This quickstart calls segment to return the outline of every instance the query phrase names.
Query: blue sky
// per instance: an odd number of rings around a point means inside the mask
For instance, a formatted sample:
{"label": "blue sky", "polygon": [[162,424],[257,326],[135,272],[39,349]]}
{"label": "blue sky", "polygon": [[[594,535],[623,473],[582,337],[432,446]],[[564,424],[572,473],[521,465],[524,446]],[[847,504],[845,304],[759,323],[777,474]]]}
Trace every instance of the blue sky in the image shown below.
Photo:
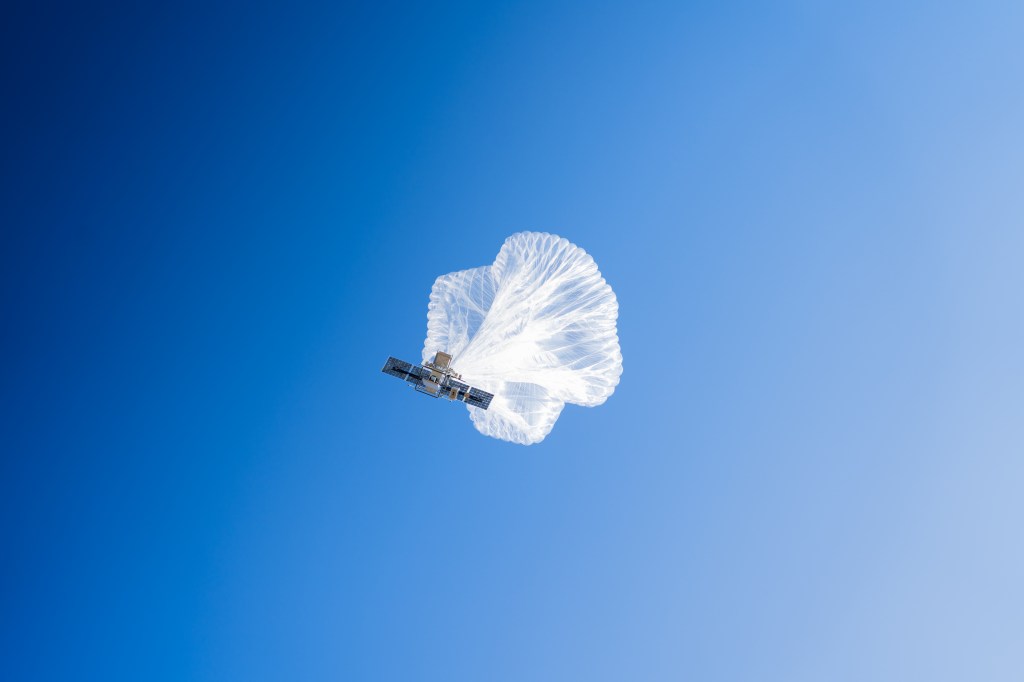
{"label": "blue sky", "polygon": [[[4,364],[0,398],[3,569],[0,676],[5,679],[380,680],[1019,680],[1024,667],[1023,359],[1024,63],[1017,3],[858,3],[854,8],[788,3],[489,3],[148,8],[35,6],[10,10],[0,29],[4,91],[0,250]],[[568,407],[545,442],[526,449],[479,436],[462,407],[418,397],[378,371],[388,355],[417,358],[425,333],[427,296],[436,275],[490,263],[507,235],[525,229],[556,232],[591,252],[619,299],[624,374],[616,394],[601,408]]]}

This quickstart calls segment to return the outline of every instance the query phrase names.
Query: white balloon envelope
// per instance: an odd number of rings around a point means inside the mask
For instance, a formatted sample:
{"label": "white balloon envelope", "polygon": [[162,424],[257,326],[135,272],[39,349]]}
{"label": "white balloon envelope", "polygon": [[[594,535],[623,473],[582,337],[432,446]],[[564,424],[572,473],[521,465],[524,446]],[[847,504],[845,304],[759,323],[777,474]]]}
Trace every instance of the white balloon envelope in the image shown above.
{"label": "white balloon envelope", "polygon": [[494,394],[488,410],[467,406],[476,429],[486,435],[521,444],[538,443],[548,435],[566,403],[588,406],[600,405],[613,393],[623,370],[617,331],[618,304],[614,292],[601,275],[592,257],[579,247],[556,235],[523,231],[508,237],[492,265],[447,274],[436,279],[429,301],[427,335],[423,351],[424,363],[432,359],[438,350],[449,353],[466,383]]}

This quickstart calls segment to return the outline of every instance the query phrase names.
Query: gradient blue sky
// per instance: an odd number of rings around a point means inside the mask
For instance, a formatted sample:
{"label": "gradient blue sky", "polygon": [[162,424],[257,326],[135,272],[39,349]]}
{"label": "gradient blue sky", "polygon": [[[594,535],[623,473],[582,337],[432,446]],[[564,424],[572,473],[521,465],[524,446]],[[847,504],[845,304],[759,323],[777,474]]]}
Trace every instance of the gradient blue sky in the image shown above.
{"label": "gradient blue sky", "polygon": [[[243,5],[8,7],[0,24],[3,136],[0,200],[2,578],[0,678],[7,680],[1021,680],[1024,675],[1024,127],[1024,11],[1019,3],[795,3],[558,3]],[[418,357],[432,279],[446,272],[490,263],[507,235],[523,229],[554,231],[589,250],[619,297],[624,374],[616,394],[599,409],[567,408],[546,442],[526,449],[479,436],[462,407],[418,397],[378,371],[387,356]]]}

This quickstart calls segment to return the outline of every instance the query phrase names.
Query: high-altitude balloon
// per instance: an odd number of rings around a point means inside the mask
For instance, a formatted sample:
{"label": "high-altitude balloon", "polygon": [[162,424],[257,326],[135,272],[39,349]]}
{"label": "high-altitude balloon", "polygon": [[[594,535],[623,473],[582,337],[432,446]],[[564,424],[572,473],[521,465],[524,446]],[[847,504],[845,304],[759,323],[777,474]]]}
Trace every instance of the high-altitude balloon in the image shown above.
{"label": "high-altitude balloon", "polygon": [[614,293],[601,275],[592,257],[579,247],[556,235],[523,231],[508,237],[492,265],[450,273],[436,279],[430,296],[427,333],[422,359],[429,362],[439,350],[449,353],[465,382],[494,394],[488,410],[467,406],[476,429],[486,435],[521,444],[538,443],[548,435],[566,403],[588,406],[600,405],[613,393],[623,369],[616,324],[619,307]]}

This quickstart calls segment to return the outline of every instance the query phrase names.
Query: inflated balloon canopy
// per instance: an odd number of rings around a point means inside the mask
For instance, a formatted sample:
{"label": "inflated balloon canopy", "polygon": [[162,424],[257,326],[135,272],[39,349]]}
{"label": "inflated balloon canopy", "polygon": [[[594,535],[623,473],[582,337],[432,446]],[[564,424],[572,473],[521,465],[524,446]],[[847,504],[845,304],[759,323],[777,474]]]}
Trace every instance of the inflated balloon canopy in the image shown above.
{"label": "inflated balloon canopy", "polygon": [[548,435],[566,403],[588,406],[601,405],[614,391],[623,369],[617,331],[618,304],[614,293],[601,275],[592,257],[579,247],[556,235],[521,231],[506,240],[492,265],[447,274],[436,279],[430,296],[427,333],[422,355],[426,363],[439,350],[450,354],[464,381],[495,395],[487,411],[468,406],[476,430],[489,436],[521,444],[538,443]]}

